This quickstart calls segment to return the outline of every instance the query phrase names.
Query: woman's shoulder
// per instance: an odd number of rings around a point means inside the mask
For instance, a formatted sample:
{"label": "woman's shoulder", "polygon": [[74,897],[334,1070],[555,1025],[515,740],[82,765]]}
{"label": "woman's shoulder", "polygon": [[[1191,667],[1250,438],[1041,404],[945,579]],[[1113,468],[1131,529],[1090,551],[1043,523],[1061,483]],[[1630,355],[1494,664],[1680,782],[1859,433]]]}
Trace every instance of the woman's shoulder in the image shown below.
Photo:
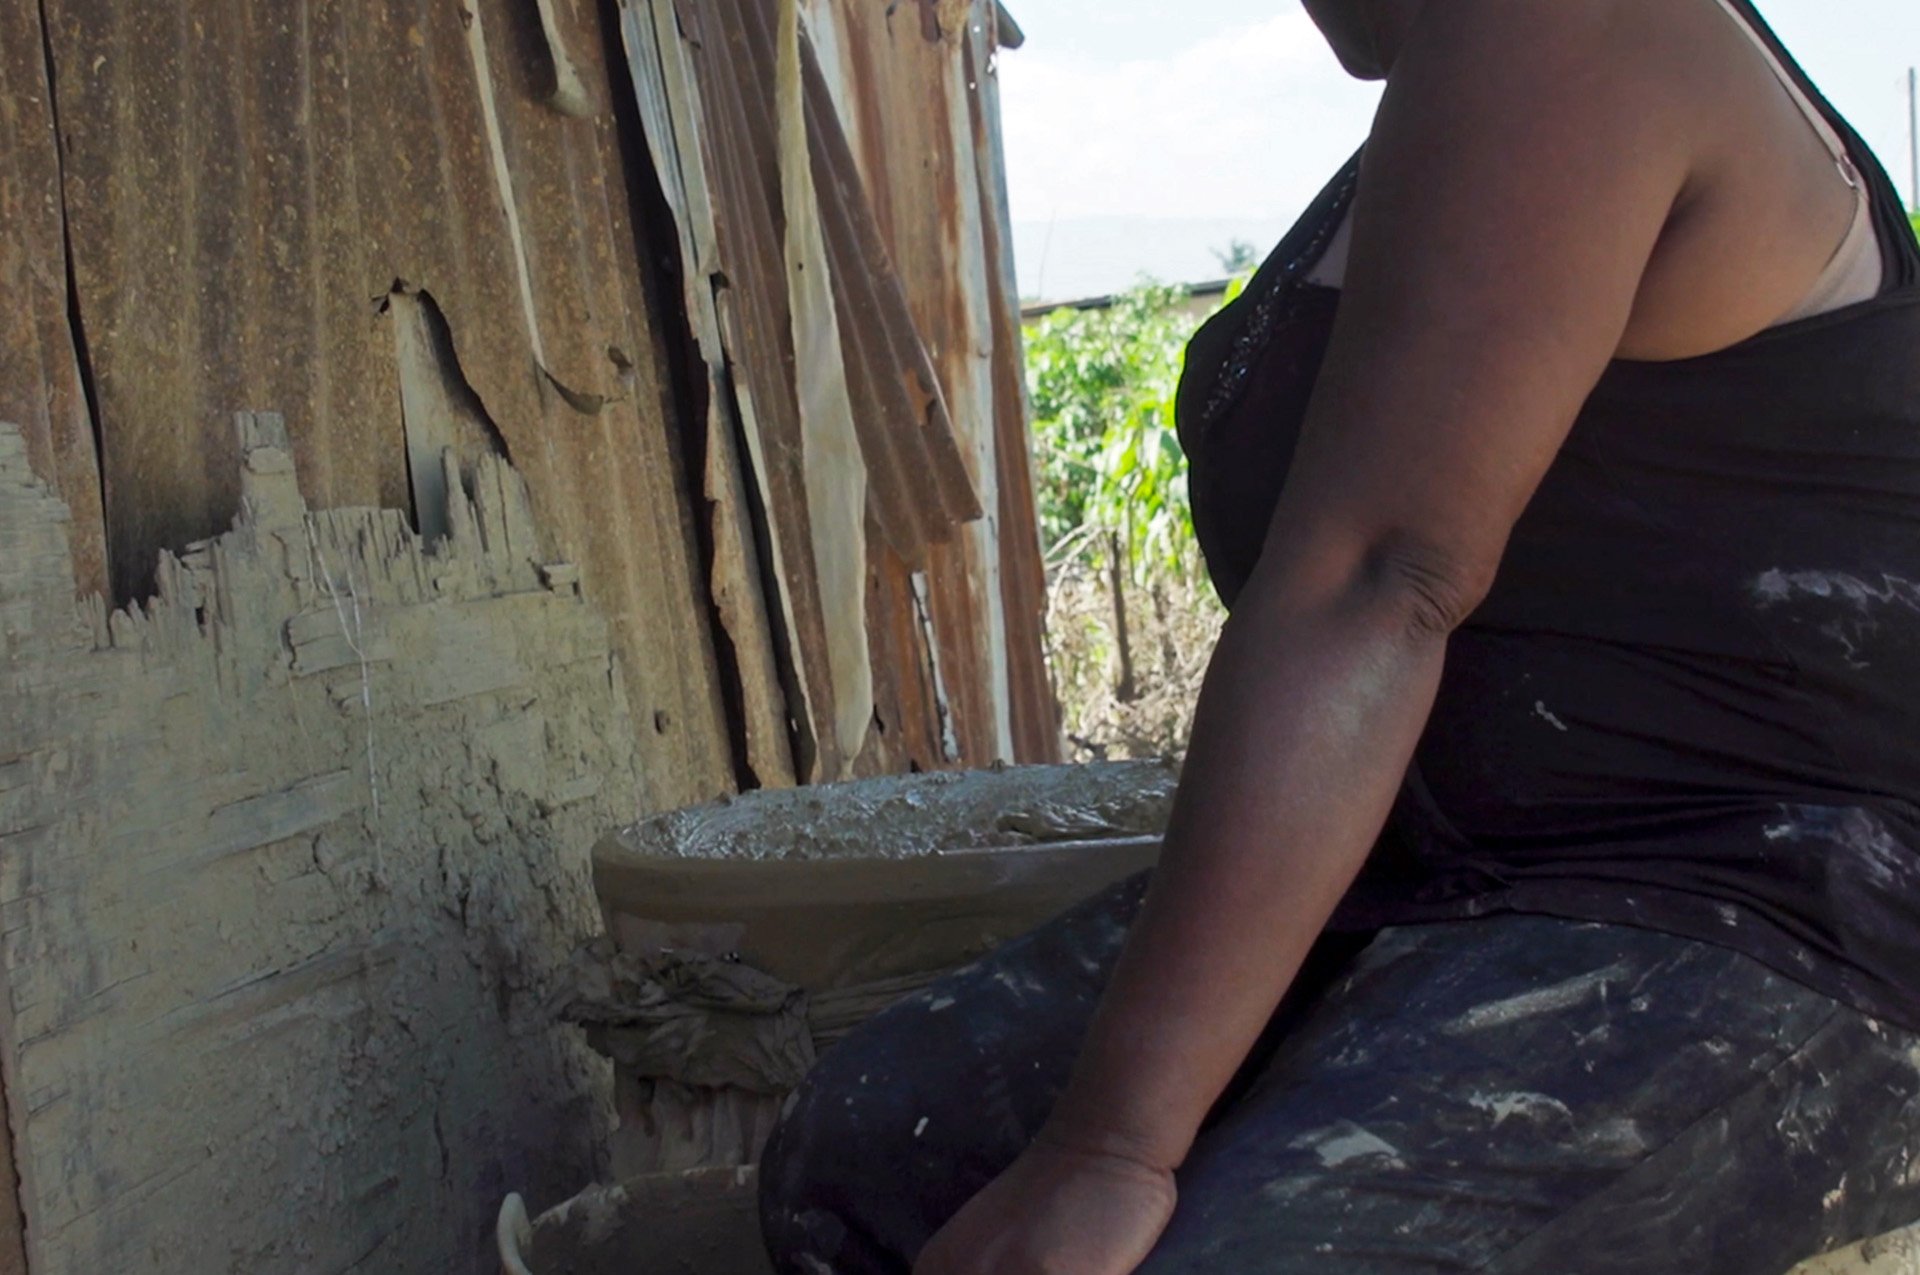
{"label": "woman's shoulder", "polygon": [[1697,118],[1701,106],[1712,99],[1717,74],[1732,66],[1738,51],[1726,40],[1727,21],[1716,0],[1525,0],[1440,0],[1426,5],[1410,27],[1396,60],[1389,90],[1403,95],[1471,85],[1508,95],[1514,106],[1546,106],[1605,125],[1605,116],[1619,117],[1618,104],[1630,98],[1642,106],[1635,116],[1674,112]]}
{"label": "woman's shoulder", "polygon": [[[1550,254],[1584,254],[1610,225],[1654,226],[1635,268],[1639,285],[1620,353],[1661,360],[1711,352],[1762,330],[1803,297],[1833,253],[1853,209],[1852,195],[1835,177],[1833,160],[1746,31],[1720,0],[1435,0],[1414,20],[1394,65],[1369,157],[1368,187],[1400,201],[1430,196],[1442,217],[1453,208],[1455,233],[1532,241]],[[1497,186],[1502,206],[1467,188]],[[1400,250],[1424,256],[1431,248],[1408,242]]]}

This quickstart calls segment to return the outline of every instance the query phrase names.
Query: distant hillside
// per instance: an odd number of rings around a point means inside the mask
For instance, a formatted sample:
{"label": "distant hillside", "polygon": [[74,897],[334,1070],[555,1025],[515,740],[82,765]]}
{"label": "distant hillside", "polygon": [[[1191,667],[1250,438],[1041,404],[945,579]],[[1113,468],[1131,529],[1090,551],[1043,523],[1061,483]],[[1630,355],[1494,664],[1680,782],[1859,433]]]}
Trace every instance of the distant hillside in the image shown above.
{"label": "distant hillside", "polygon": [[1284,216],[1265,218],[1178,219],[1111,217],[1013,223],[1019,292],[1022,301],[1065,301],[1123,291],[1146,277],[1165,283],[1190,283],[1220,278],[1224,272],[1216,254],[1226,252],[1235,241],[1251,245],[1262,258],[1285,231],[1292,218]]}
{"label": "distant hillside", "polygon": [[[1219,278],[1223,273],[1218,256],[1237,241],[1251,245],[1262,259],[1290,224],[1290,218],[1174,219],[1109,217],[1040,222],[1015,222],[1013,228],[1020,298],[1024,303],[1073,300],[1125,291],[1145,278],[1165,283],[1192,283]],[[1911,214],[1916,233],[1920,236],[1920,212]]]}

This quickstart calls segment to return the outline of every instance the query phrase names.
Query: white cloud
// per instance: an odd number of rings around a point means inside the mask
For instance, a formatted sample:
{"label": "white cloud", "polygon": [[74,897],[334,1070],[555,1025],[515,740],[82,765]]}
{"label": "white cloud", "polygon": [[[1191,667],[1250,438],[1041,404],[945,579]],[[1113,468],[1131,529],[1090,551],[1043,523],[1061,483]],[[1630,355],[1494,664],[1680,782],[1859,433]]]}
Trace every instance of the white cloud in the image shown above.
{"label": "white cloud", "polygon": [[999,59],[1010,190],[1015,219],[1031,221],[1113,216],[1177,218],[1286,217],[1297,211],[1364,136],[1378,90],[1346,78],[1297,3],[1279,14],[1153,56],[1099,64],[1036,41]]}

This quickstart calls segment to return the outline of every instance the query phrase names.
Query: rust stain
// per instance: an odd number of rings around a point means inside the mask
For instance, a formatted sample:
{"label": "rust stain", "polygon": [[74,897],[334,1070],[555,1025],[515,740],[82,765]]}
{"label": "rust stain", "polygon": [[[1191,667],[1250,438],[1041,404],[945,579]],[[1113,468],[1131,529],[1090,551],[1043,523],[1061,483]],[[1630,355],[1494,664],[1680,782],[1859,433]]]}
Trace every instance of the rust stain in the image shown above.
{"label": "rust stain", "polygon": [[[961,45],[951,40],[930,41],[874,6],[837,2],[836,41],[853,81],[839,87],[859,140],[858,163],[874,221],[907,300],[913,329],[920,334],[974,490],[998,523],[997,475],[986,369],[991,343],[975,338],[987,299],[977,285],[985,270],[980,244],[963,233],[979,208]],[[962,754],[971,761],[1013,753],[1004,669],[1013,660],[996,601],[995,528],[971,528],[963,540],[931,547],[925,566],[933,625]],[[1040,661],[1038,648],[1016,658]]]}
{"label": "rust stain", "polygon": [[76,340],[69,322],[67,259],[54,86],[49,80],[39,8],[34,4],[0,5],[0,298],[0,420],[21,426],[31,466],[56,489],[71,511],[76,578],[84,589],[106,589],[106,545],[98,457]]}
{"label": "rust stain", "polygon": [[803,42],[803,62],[816,182],[835,275],[842,331],[849,346],[848,366],[863,450],[874,483],[871,510],[894,551],[909,562],[918,561],[927,544],[948,540],[958,524],[981,517],[982,507],[966,469],[932,361],[914,323],[907,295],[888,257],[853,154],[835,112],[831,92],[809,42]]}
{"label": "rust stain", "polygon": [[921,34],[926,41],[936,43],[955,40],[963,35],[969,22],[974,16],[974,0],[918,0],[921,17]]}

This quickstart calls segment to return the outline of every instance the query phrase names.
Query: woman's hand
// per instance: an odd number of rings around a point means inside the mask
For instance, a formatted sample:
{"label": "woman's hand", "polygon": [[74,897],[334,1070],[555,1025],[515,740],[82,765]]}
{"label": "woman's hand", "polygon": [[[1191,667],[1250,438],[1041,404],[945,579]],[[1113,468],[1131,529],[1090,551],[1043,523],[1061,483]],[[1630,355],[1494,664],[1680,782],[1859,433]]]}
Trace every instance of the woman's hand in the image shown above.
{"label": "woman's hand", "polygon": [[1172,1215],[1177,1193],[1172,1172],[1115,1154],[1083,1151],[1041,1140],[969,1202],[925,1247],[913,1269],[915,1275],[1129,1275],[1147,1256]]}

